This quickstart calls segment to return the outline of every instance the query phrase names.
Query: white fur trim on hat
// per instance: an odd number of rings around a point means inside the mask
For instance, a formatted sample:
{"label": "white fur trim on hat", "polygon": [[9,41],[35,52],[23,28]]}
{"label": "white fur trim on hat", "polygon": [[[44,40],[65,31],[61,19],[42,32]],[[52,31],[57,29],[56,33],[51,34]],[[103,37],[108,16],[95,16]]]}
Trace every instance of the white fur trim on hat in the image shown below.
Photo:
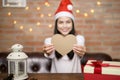
{"label": "white fur trim on hat", "polygon": [[57,13],[55,16],[55,20],[59,18],[60,17],[64,17],[62,16],[70,17],[74,22],[74,18],[73,14],[72,14],[69,12],[64,11]]}

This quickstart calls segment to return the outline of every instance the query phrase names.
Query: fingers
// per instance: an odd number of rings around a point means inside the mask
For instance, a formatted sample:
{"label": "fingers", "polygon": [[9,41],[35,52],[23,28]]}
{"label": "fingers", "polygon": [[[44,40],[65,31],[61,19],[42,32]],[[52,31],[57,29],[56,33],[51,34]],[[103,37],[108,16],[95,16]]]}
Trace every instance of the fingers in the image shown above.
{"label": "fingers", "polygon": [[75,46],[72,48],[76,51],[81,52],[86,52],[86,47],[82,46],[77,45],[79,46]]}
{"label": "fingers", "polygon": [[73,51],[79,55],[79,56],[83,56],[84,55],[86,51],[86,47],[78,45],[74,45],[73,50]]}
{"label": "fingers", "polygon": [[53,49],[54,51],[54,47],[51,43],[50,45],[44,45],[43,48],[43,52],[48,54],[52,53]]}

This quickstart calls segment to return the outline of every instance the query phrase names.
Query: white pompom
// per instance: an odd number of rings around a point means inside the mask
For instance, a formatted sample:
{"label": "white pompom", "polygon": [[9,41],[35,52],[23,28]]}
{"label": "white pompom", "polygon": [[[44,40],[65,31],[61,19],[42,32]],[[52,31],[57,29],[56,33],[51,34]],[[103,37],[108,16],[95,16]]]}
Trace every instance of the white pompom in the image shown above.
{"label": "white pompom", "polygon": [[73,8],[74,7],[70,4],[67,6],[68,10],[72,10]]}

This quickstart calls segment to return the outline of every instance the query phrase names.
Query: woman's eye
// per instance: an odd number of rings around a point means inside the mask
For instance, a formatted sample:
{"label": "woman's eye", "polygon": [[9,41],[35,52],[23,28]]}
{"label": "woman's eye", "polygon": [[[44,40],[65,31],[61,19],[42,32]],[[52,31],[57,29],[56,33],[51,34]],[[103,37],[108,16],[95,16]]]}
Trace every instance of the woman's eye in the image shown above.
{"label": "woman's eye", "polygon": [[71,21],[67,21],[67,23],[71,23]]}
{"label": "woman's eye", "polygon": [[61,24],[64,22],[61,21],[57,23]]}

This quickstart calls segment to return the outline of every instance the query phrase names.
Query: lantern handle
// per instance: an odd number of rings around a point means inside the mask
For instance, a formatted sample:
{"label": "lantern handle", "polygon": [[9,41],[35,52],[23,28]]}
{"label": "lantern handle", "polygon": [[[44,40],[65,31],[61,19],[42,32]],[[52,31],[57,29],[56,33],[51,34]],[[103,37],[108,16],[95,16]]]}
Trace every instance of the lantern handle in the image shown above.
{"label": "lantern handle", "polygon": [[21,52],[23,50],[23,46],[20,44],[14,44],[13,46],[12,44],[11,50],[14,52]]}

